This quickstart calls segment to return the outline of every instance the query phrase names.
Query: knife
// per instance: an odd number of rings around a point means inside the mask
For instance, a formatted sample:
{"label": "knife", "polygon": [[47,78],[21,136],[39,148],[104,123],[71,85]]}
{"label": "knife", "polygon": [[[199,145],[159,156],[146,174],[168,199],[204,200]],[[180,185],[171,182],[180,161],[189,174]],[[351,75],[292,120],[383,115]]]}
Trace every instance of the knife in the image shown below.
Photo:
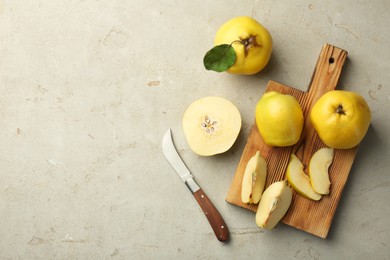
{"label": "knife", "polygon": [[186,185],[192,193],[195,198],[202,209],[210,224],[216,236],[219,241],[224,242],[229,239],[229,231],[227,226],[222,217],[216,208],[209,199],[204,192],[198,185],[195,181],[192,175],[180,157],[174,145],[172,138],[171,129],[168,129],[163,138],[162,145],[163,154],[176,171]]}

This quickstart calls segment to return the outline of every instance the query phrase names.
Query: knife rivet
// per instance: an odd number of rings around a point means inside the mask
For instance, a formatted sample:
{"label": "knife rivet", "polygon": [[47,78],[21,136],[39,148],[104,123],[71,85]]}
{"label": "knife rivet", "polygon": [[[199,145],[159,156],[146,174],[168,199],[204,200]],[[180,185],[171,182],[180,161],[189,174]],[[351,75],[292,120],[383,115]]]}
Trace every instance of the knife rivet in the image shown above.
{"label": "knife rivet", "polygon": [[221,228],[222,229],[225,227],[222,225]]}
{"label": "knife rivet", "polygon": [[204,198],[204,195],[201,195],[201,198]]}

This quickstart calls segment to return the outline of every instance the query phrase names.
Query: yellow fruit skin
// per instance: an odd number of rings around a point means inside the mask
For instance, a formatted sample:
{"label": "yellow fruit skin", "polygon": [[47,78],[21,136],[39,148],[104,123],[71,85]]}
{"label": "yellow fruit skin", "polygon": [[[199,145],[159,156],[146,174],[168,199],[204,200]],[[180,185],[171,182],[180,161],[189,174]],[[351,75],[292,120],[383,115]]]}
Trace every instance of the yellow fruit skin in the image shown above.
{"label": "yellow fruit skin", "polygon": [[[220,27],[216,34],[214,45],[227,44],[233,43],[232,46],[236,53],[236,60],[233,66],[228,69],[227,72],[234,74],[252,75],[257,73],[263,69],[267,64],[271,55],[273,42],[269,31],[253,18],[245,16],[242,16],[231,19]],[[248,39],[252,36],[255,36],[256,44],[252,44],[251,47],[246,48],[243,44],[235,41],[243,41]]]}
{"label": "yellow fruit skin", "polygon": [[[359,144],[364,137],[369,127],[371,119],[371,114],[370,109],[364,98],[358,94],[354,92],[339,90],[333,90],[323,95],[314,105],[310,113],[310,119],[313,126],[317,132],[320,138],[327,146],[338,149],[348,149],[354,147]],[[336,112],[338,105],[342,105],[345,114],[341,114]]]}
{"label": "yellow fruit skin", "polygon": [[264,94],[257,104],[255,112],[256,122],[258,129],[266,144],[273,146],[277,146],[282,147],[296,144],[299,140],[303,127],[304,119],[302,110],[297,100],[292,96],[283,94],[273,91]]}

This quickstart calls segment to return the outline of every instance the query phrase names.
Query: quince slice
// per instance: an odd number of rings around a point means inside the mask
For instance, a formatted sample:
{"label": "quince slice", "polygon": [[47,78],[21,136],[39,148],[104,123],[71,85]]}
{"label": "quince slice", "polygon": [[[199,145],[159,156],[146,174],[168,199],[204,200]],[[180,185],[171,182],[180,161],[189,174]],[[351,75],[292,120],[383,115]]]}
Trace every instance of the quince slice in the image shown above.
{"label": "quince slice", "polygon": [[309,199],[317,201],[321,199],[323,197],[322,196],[314,191],[311,185],[309,176],[306,175],[303,170],[303,164],[295,154],[291,154],[290,161],[287,168],[286,172],[286,176],[288,181],[293,188],[301,195]]}
{"label": "quince slice", "polygon": [[258,150],[255,155],[249,159],[248,163],[247,163],[242,182],[241,199],[243,203],[249,203],[256,204],[259,202],[263,192],[266,180],[267,171],[267,167],[265,159],[261,156]]}
{"label": "quince slice", "polygon": [[320,194],[325,195],[329,194],[330,190],[330,185],[331,183],[329,177],[328,171],[329,167],[332,163],[334,154],[334,149],[330,148],[322,148],[315,152],[312,157],[309,164],[309,174],[312,187],[314,191]]}
{"label": "quince slice", "polygon": [[292,190],[288,185],[286,181],[279,181],[271,184],[264,192],[259,204],[256,214],[256,223],[259,227],[267,229],[273,229],[286,213],[290,206],[292,199]]}

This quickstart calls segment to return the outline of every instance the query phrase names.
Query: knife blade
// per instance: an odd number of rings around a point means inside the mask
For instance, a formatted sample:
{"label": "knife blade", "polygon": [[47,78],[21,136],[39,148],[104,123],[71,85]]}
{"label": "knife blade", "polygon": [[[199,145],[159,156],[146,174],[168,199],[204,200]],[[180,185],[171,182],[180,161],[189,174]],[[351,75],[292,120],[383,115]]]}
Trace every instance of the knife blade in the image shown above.
{"label": "knife blade", "polygon": [[219,241],[224,242],[229,239],[229,230],[225,222],[220,214],[216,208],[204,192],[194,180],[193,176],[184,163],[179,155],[173,142],[172,137],[171,129],[168,129],[163,138],[162,145],[163,154],[171,165],[176,171],[182,180],[187,186],[192,193],[198,203],[203,211],[209,222],[216,236]]}

